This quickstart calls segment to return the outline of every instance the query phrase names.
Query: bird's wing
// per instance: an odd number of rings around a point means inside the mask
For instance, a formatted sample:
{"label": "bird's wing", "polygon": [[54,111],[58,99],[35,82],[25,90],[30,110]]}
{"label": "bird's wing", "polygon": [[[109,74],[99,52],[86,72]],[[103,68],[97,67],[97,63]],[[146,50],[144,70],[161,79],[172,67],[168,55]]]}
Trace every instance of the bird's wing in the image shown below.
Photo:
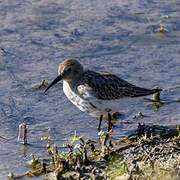
{"label": "bird's wing", "polygon": [[100,72],[88,71],[86,72],[85,72],[82,79],[81,79],[79,84],[77,88],[80,94],[88,93],[92,94],[98,98],[104,100],[113,100],[125,97],[135,97],[144,96],[152,94],[161,91],[157,89],[151,89],[141,88],[129,83],[126,81],[116,76],[105,72]]}

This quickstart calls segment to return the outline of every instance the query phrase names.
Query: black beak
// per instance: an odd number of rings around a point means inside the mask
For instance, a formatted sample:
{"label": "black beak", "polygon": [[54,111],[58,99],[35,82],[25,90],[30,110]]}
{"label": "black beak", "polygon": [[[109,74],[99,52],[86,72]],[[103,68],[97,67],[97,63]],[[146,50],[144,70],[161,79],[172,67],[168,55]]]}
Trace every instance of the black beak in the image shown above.
{"label": "black beak", "polygon": [[62,80],[62,75],[60,75],[55,79],[54,80],[47,88],[44,92],[44,93],[54,85],[61,80]]}

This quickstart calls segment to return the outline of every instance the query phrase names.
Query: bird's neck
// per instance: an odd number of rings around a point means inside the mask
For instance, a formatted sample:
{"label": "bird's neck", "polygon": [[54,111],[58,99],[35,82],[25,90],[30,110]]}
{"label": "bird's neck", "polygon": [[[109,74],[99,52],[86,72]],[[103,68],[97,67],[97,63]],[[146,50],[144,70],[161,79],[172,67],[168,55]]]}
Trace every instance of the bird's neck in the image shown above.
{"label": "bird's neck", "polygon": [[83,75],[83,71],[82,73],[78,73],[74,75],[74,76],[69,79],[65,79],[64,81],[65,81],[70,85],[68,86],[73,87],[77,84],[78,80],[79,82]]}

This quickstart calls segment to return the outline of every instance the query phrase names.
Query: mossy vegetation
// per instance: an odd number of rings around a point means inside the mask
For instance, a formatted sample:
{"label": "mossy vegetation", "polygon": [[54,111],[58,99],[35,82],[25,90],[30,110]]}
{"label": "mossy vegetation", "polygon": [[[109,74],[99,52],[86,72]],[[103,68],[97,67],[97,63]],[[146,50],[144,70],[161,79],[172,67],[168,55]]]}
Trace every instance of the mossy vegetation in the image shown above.
{"label": "mossy vegetation", "polygon": [[160,22],[160,29],[158,29],[158,32],[163,33],[168,33],[168,30],[164,28],[162,20]]}
{"label": "mossy vegetation", "polygon": [[150,126],[143,124],[139,124],[137,131],[135,133],[118,140],[113,139],[111,132],[100,131],[98,141],[86,140],[81,136],[77,138],[76,134],[68,140],[70,141],[64,144],[64,146],[68,150],[64,152],[59,150],[56,145],[51,143],[51,137],[44,137],[40,139],[46,142],[46,147],[49,158],[35,158],[35,155],[32,155],[32,161],[28,163],[32,170],[18,176],[11,174],[10,179],[20,179],[24,177],[30,177],[43,176],[44,179],[121,179],[167,179],[170,177],[173,179],[179,179],[180,155],[179,156],[180,148],[180,131],[178,126],[172,128],[152,125]]}

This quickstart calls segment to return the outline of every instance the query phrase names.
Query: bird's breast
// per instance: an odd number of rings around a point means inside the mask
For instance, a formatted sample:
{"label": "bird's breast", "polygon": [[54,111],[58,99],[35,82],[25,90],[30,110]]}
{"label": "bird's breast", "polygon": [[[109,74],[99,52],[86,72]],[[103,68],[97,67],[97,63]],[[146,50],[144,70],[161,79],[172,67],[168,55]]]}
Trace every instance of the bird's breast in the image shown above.
{"label": "bird's breast", "polygon": [[72,87],[70,87],[70,85],[65,81],[63,81],[63,90],[68,99],[73,103],[77,102],[77,104],[79,100],[80,102],[80,98],[78,94],[74,91]]}
{"label": "bird's breast", "polygon": [[76,89],[76,88],[71,87],[66,81],[63,81],[63,90],[68,99],[76,106],[82,111],[89,113],[90,113],[95,110],[96,110],[97,107],[90,102],[92,101],[88,98],[84,98],[82,94],[81,96]]}

